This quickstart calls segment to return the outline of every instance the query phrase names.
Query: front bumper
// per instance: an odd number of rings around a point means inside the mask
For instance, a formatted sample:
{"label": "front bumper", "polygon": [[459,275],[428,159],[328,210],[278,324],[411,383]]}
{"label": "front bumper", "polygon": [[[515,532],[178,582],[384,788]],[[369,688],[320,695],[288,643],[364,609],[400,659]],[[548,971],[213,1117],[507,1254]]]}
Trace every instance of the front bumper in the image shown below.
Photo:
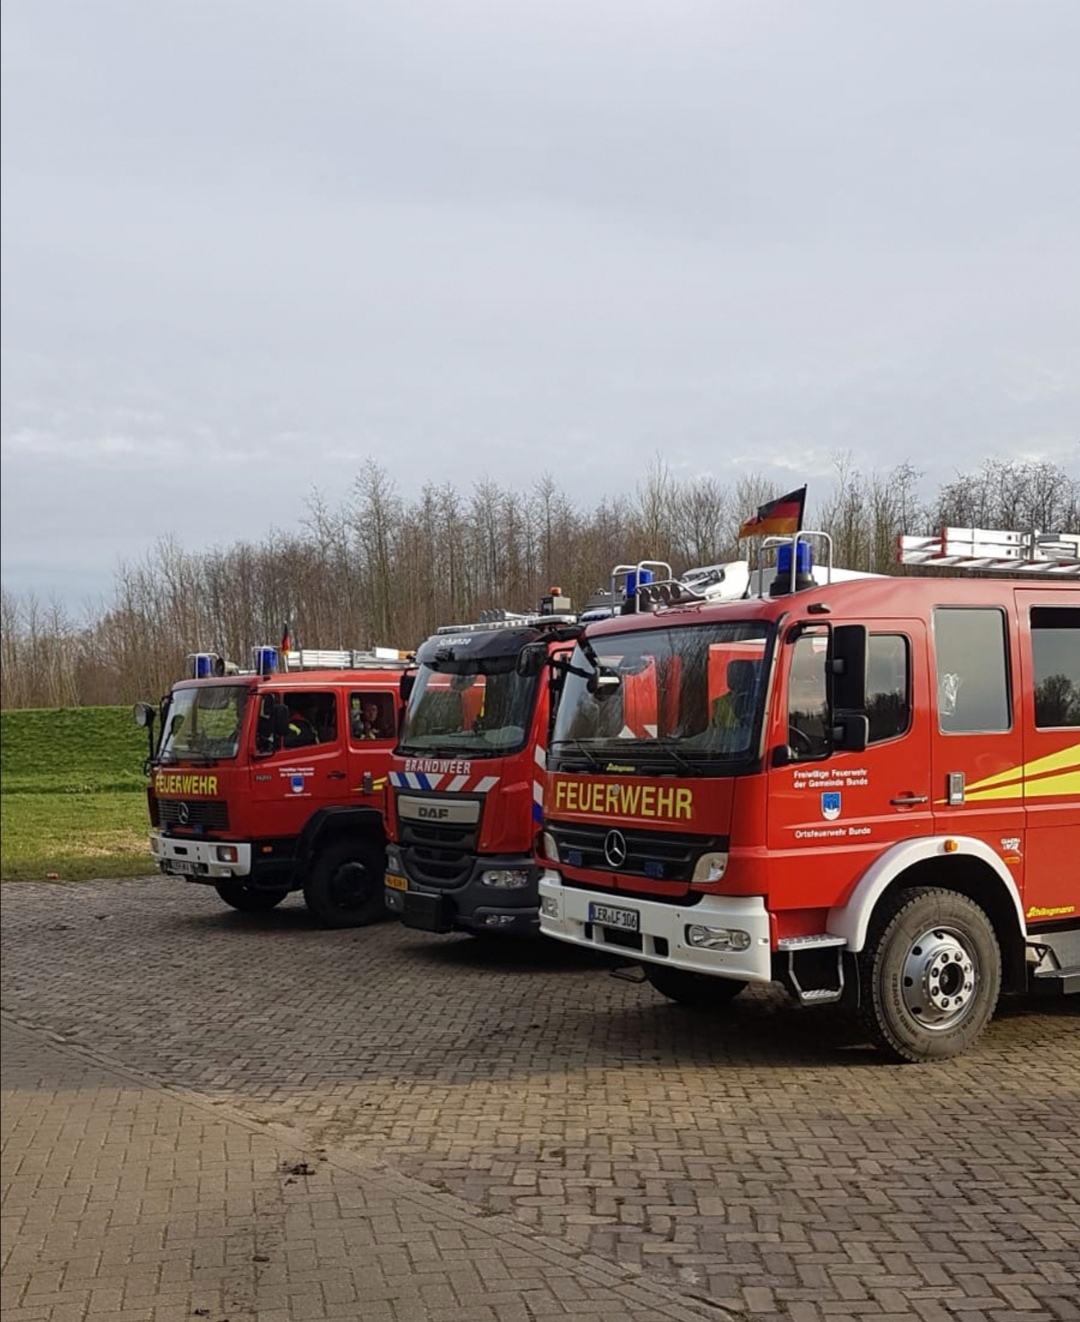
{"label": "front bumper", "polygon": [[[773,981],[769,916],[762,896],[705,896],[694,906],[679,906],[647,900],[620,892],[606,893],[587,891],[563,885],[558,873],[545,870],[539,883],[541,933],[556,939],[633,959],[705,974],[757,982]],[[750,943],[744,951],[719,950],[689,945],[685,934],[690,925],[736,929],[749,933]],[[636,933],[601,926],[590,919],[591,902],[636,912],[639,919]]]}
{"label": "front bumper", "polygon": [[[385,894],[386,908],[401,919],[406,926],[419,930],[434,932],[466,931],[523,936],[539,935],[538,898],[537,886],[540,870],[530,859],[517,856],[486,856],[476,859],[472,872],[465,882],[453,888],[440,888],[429,885],[418,885],[406,872],[399,849],[391,845],[388,849]],[[525,886],[509,889],[487,885],[482,880],[483,874],[494,871],[528,872]]]}
{"label": "front bumper", "polygon": [[[150,836],[151,852],[161,871],[167,874],[181,876],[190,881],[211,883],[216,880],[250,877],[252,852],[250,843],[172,837],[154,831]],[[234,851],[235,861],[225,862],[219,855],[222,850]]]}

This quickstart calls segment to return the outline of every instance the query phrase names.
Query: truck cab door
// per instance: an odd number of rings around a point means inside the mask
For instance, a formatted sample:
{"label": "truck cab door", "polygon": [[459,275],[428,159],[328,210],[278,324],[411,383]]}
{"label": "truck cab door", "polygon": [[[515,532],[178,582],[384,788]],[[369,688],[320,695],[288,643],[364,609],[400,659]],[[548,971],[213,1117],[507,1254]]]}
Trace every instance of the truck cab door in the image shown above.
{"label": "truck cab door", "polygon": [[882,619],[867,621],[866,662],[866,707],[870,733],[866,748],[857,752],[831,746],[826,669],[829,626],[799,626],[781,647],[770,749],[768,835],[770,853],[775,859],[770,904],[777,909],[827,909],[845,900],[869,865],[888,847],[902,840],[932,833],[926,627],[920,619]]}
{"label": "truck cab door", "polygon": [[933,789],[935,832],[940,835],[977,837],[1003,860],[1021,896],[1024,889],[1024,816],[1023,777],[1024,751],[1019,650],[1015,620],[1000,606],[938,606],[933,611],[932,668],[934,707],[933,758]]}
{"label": "truck cab door", "polygon": [[1026,835],[1024,909],[1030,925],[1077,917],[1080,912],[1080,591],[1062,586],[1053,588],[1018,588],[1016,592],[1022,674],[1020,712],[1024,735],[1023,784]]}
{"label": "truck cab door", "polygon": [[348,801],[355,806],[370,807],[383,811],[387,774],[390,764],[392,750],[396,744],[399,701],[397,693],[388,688],[349,691],[347,729]]}

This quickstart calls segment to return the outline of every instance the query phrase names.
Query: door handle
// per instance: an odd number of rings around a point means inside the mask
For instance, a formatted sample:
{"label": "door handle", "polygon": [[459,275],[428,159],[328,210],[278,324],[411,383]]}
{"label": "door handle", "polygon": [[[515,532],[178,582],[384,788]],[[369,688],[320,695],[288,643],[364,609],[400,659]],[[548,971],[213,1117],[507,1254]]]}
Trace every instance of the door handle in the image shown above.
{"label": "door handle", "polygon": [[892,798],[890,800],[890,805],[901,807],[912,806],[928,802],[929,795],[905,795]]}
{"label": "door handle", "polygon": [[347,773],[340,771],[332,771],[327,773],[327,779],[346,779]]}

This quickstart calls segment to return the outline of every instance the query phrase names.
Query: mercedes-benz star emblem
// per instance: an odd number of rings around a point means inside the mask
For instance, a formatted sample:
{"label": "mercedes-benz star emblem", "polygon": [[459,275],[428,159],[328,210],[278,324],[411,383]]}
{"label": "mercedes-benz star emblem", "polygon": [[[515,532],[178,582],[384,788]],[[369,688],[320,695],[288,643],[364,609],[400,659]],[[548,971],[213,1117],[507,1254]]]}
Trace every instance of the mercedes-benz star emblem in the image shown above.
{"label": "mercedes-benz star emblem", "polygon": [[618,830],[611,830],[606,835],[603,848],[605,858],[610,867],[618,869],[625,863],[627,856],[627,846],[625,838],[622,832]]}
{"label": "mercedes-benz star emblem", "polygon": [[177,812],[177,818],[180,825],[188,825],[190,818],[190,810],[189,806],[186,802],[182,802],[178,805]]}

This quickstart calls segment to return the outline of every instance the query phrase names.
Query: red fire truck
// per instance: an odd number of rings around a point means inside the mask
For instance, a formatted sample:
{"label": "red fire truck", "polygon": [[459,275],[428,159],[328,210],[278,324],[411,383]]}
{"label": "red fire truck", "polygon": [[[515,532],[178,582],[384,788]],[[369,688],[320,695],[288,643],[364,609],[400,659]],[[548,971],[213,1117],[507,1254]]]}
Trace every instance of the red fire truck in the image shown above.
{"label": "red fire truck", "polygon": [[[952,1056],[968,1048],[989,1021],[1002,989],[1080,990],[1080,538],[948,530],[938,540],[903,539],[903,559],[952,569],[949,576],[863,577],[831,574],[829,538],[815,532],[764,540],[762,561],[743,600],[710,603],[656,582],[638,594],[643,611],[591,625],[579,638],[565,680],[548,756],[542,837],[541,930],[556,939],[628,956],[657,991],[679,1002],[720,1006],[750,983],[781,982],[804,1005],[845,1000],[859,1006],[875,1044],[895,1060],[916,1062]],[[1011,570],[1013,577],[964,577],[965,567]]]}
{"label": "red fire truck", "polygon": [[135,721],[147,728],[150,742],[148,801],[152,828],[150,847],[161,872],[213,888],[226,904],[243,911],[269,910],[293,890],[302,889],[309,909],[328,927],[354,926],[383,918],[385,780],[397,734],[400,676],[408,664],[403,654],[383,648],[371,653],[301,650],[287,659],[289,669],[280,671],[276,648],[256,648],[252,671],[240,672],[207,652],[191,656],[193,678],[176,683],[160,704],[160,729],[155,739],[153,706],[136,704]]}

